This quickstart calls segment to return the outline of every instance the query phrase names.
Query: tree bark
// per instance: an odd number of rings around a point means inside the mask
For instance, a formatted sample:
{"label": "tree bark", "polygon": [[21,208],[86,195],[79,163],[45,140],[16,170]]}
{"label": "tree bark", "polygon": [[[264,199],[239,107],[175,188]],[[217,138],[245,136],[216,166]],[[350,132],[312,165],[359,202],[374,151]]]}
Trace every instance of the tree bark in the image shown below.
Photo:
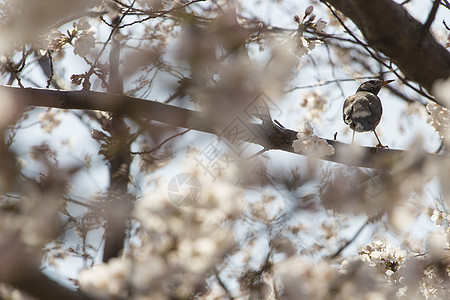
{"label": "tree bark", "polygon": [[428,28],[412,17],[402,6],[391,0],[320,0],[328,3],[340,11],[354,22],[363,34],[369,45],[380,51],[390,58],[392,62],[397,65],[407,78],[418,83],[430,92],[434,83],[439,79],[447,79],[450,75],[450,53],[439,43],[434,38],[429,31]]}
{"label": "tree bark", "polygon": [[[106,215],[106,220],[104,236],[105,242],[103,252],[103,261],[106,262],[111,258],[119,256],[124,247],[127,229],[131,219],[132,203],[132,195],[128,194],[129,172],[131,162],[130,145],[130,138],[131,134],[121,114],[113,114],[108,125],[111,138],[114,144],[115,151],[113,157],[108,157],[110,177],[110,184],[108,189],[107,200],[105,209]],[[111,94],[123,94],[123,80],[120,71],[121,46],[120,39],[121,35],[119,30],[115,30],[112,39],[110,55],[110,73],[108,91]],[[114,26],[118,26],[121,21],[121,17],[117,16],[113,21]]]}

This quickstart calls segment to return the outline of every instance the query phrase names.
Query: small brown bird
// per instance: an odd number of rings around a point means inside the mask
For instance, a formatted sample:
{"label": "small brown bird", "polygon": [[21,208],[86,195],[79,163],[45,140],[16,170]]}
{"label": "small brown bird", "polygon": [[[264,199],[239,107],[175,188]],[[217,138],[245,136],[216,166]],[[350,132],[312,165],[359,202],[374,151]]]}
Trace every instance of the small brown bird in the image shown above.
{"label": "small brown bird", "polygon": [[361,84],[356,93],[345,100],[343,108],[343,117],[344,121],[353,131],[352,144],[354,140],[355,131],[362,132],[373,131],[378,141],[377,148],[385,148],[388,146],[383,146],[375,131],[375,129],[379,123],[382,115],[382,107],[380,99],[377,95],[381,88],[394,81],[395,80],[387,80],[385,81],[377,79],[368,81]]}

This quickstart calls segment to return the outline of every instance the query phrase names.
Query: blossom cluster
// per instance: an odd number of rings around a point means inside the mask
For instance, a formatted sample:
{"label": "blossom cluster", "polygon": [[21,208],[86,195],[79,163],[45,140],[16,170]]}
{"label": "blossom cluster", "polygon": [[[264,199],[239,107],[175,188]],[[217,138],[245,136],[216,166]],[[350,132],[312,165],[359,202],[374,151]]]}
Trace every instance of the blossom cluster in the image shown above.
{"label": "blossom cluster", "polygon": [[363,261],[368,262],[369,266],[380,272],[385,275],[388,280],[390,281],[394,280],[395,277],[391,275],[397,272],[400,268],[404,266],[407,256],[407,252],[398,248],[378,240],[376,240],[368,244],[364,247],[358,252],[359,258]]}
{"label": "blossom cluster", "polygon": [[316,153],[320,156],[329,156],[334,155],[335,151],[334,147],[325,140],[320,138],[316,135],[314,133],[312,126],[309,122],[305,122],[298,127],[297,141],[296,139],[292,145],[295,152],[300,153],[302,152],[308,154],[312,154]]}
{"label": "blossom cluster", "polygon": [[272,281],[270,297],[277,299],[273,291],[282,291],[283,299],[325,299],[331,297],[335,299],[444,299],[448,293],[445,282],[450,279],[450,268],[443,265],[441,271],[431,258],[411,252],[386,242],[376,240],[364,246],[359,252],[357,256],[351,256],[346,259],[336,266],[332,261],[322,259],[314,263],[294,255],[280,262],[274,264],[273,273],[274,280],[269,280],[269,286]]}
{"label": "blossom cluster", "polygon": [[63,34],[60,30],[54,29],[50,30],[50,32],[42,36],[33,43],[34,48],[40,51],[41,55],[44,55],[47,51],[56,52],[62,49],[65,45],[69,44],[73,45],[73,53],[82,57],[86,57],[95,46],[96,40],[95,36],[96,34],[96,28],[92,26],[86,18],[82,18],[77,22],[73,22],[72,26],[72,30],[67,30],[67,32]]}
{"label": "blossom cluster", "polygon": [[292,256],[291,258],[275,265],[275,271],[278,277],[288,299],[325,299],[329,291],[329,284],[336,280],[338,276],[337,270],[331,266],[328,262],[322,260],[315,264]]}
{"label": "blossom cluster", "polygon": [[47,111],[40,114],[39,117],[41,128],[43,132],[48,133],[50,134],[54,129],[58,127],[62,120],[61,115],[60,117],[59,111],[55,110],[47,110]]}
{"label": "blossom cluster", "polygon": [[294,21],[298,24],[298,28],[296,32],[294,37],[296,41],[296,52],[298,56],[308,55],[317,45],[323,44],[319,39],[312,39],[305,37],[303,33],[306,28],[313,29],[315,33],[324,34],[324,30],[327,24],[321,17],[315,23],[314,21],[316,16],[313,13],[313,5],[306,7],[304,15],[302,19],[297,15],[294,16]]}
{"label": "blossom cluster", "polygon": [[127,279],[130,275],[132,270],[132,261],[128,258],[123,257],[121,258],[112,258],[109,262],[93,266],[91,269],[80,272],[79,281],[84,290],[98,297],[103,297],[108,295],[126,297],[126,289]]}
{"label": "blossom cluster", "polygon": [[[200,197],[192,206],[184,207],[179,207],[170,201],[168,195],[161,194],[160,190],[165,190],[161,182],[157,190],[148,194],[144,199],[136,203],[134,214],[135,219],[140,225],[140,245],[132,245],[131,249],[121,257],[80,272],[79,282],[82,289],[101,297],[125,297],[129,288],[142,299],[151,299],[164,298],[168,296],[182,298],[199,292],[211,270],[222,261],[226,254],[232,249],[234,244],[232,231],[225,225],[240,215],[241,190],[221,178],[214,183],[214,188],[203,185]],[[181,192],[187,192],[182,187]],[[197,174],[194,169],[192,174]]]}
{"label": "blossom cluster", "polygon": [[450,214],[444,211],[439,211],[441,210],[434,209],[432,214],[431,219],[435,224],[437,226],[444,226],[448,227],[450,223]]}
{"label": "blossom cluster", "polygon": [[[425,299],[440,299],[449,292],[445,288],[444,282],[450,280],[450,268],[447,266],[444,272],[439,271],[432,258],[421,254],[409,253],[405,250],[386,243],[379,240],[375,240],[365,246],[358,252],[358,256],[350,257],[343,261],[339,272],[347,275],[358,262],[362,262],[376,272],[377,276],[382,276],[377,280],[384,280],[389,286],[384,288],[384,293],[383,298],[394,293],[400,299],[409,299],[413,296],[414,300],[418,296]],[[378,290],[383,292],[383,289]]]}
{"label": "blossom cluster", "polygon": [[443,254],[443,249],[450,249],[450,215],[448,212],[434,209],[432,214],[431,219],[440,230],[441,231],[437,232],[430,236],[428,242],[430,249],[435,255],[439,255]]}
{"label": "blossom cluster", "polygon": [[426,107],[430,115],[427,121],[434,129],[439,135],[441,139],[447,139],[450,135],[450,113],[447,108],[439,105],[434,102],[429,102]]}
{"label": "blossom cluster", "polygon": [[322,92],[318,91],[313,92],[308,94],[303,97],[303,101],[300,102],[300,106],[305,109],[305,119],[309,121],[317,122],[321,122],[322,113],[328,109],[328,103],[327,98]]}

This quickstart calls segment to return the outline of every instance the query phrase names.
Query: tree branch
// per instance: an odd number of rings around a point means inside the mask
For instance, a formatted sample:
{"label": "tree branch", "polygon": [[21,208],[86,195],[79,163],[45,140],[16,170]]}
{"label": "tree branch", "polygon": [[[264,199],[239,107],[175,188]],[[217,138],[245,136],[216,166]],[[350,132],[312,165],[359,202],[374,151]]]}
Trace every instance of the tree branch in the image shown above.
{"label": "tree branch", "polygon": [[[0,91],[13,98],[14,103],[21,104],[25,106],[36,106],[71,109],[97,110],[128,115],[132,118],[144,118],[180,127],[193,129],[199,131],[216,134],[223,137],[227,128],[218,128],[214,121],[214,117],[208,116],[199,111],[190,110],[154,101],[140,99],[122,95],[113,95],[106,93],[87,91],[64,91],[29,88],[0,87]],[[407,156],[408,151],[392,149],[378,149],[374,147],[363,147],[352,145],[329,139],[324,139],[335,148],[335,155],[320,157],[320,159],[343,164],[355,166],[382,169],[391,169],[395,163]],[[243,125],[248,134],[240,138],[240,140],[260,145],[269,150],[280,150],[295,153],[292,147],[292,142],[297,139],[297,132],[283,127],[273,122],[266,121],[261,124],[244,122]],[[424,152],[424,158],[434,159],[440,156]],[[353,156],[355,152],[359,153],[358,159]],[[302,155],[308,155],[305,153],[296,153]]]}
{"label": "tree branch", "polygon": [[345,241],[341,247],[328,257],[328,258],[333,259],[339,256],[342,252],[344,250],[351,244],[352,244],[361,233],[366,226],[374,219],[372,218],[368,218],[365,223],[361,226],[360,227],[354,235],[349,239]]}
{"label": "tree branch", "polygon": [[344,28],[347,33],[354,39],[356,43],[364,48],[368,52],[370,56],[374,59],[380,64],[385,67],[398,77],[404,84],[419,94],[430,100],[436,101],[435,99],[423,91],[422,88],[417,88],[408,82],[408,79],[401,75],[397,70],[392,67],[392,63],[385,62],[386,59],[384,59],[378,56],[378,53],[374,53],[369,45],[366,44],[362,41],[346,26],[344,22],[332,8],[328,3],[324,4],[329,8],[333,15]]}
{"label": "tree branch", "polygon": [[430,28],[432,23],[434,20],[440,4],[441,0],[434,0],[432,8],[426,21],[422,29],[425,32],[429,31]]}
{"label": "tree branch", "polygon": [[[122,251],[126,237],[127,225],[130,223],[133,199],[128,193],[129,173],[131,160],[130,149],[131,142],[129,138],[131,135],[128,128],[123,119],[122,115],[114,114],[108,121],[107,127],[115,147],[112,155],[106,156],[109,163],[109,186],[108,190],[107,203],[105,207],[106,216],[106,220],[104,236],[103,262],[107,262],[111,258],[119,256],[120,251]],[[123,81],[119,70],[121,49],[120,38],[120,32],[117,28],[124,17],[130,10],[129,8],[126,13],[120,17],[118,15],[113,21],[114,27],[111,34],[110,68],[110,72],[108,90],[110,94],[123,94]]]}
{"label": "tree branch", "polygon": [[391,0],[375,0],[371,1],[361,0],[320,0],[330,4],[350,18],[358,27],[370,45],[382,52],[392,60],[408,78],[420,84],[430,92],[434,82],[439,79],[447,79],[450,75],[450,53],[440,44],[435,40],[429,31],[425,32],[420,38],[418,35],[425,26],[416,20],[399,4]]}
{"label": "tree branch", "polygon": [[134,155],[137,155],[150,154],[158,150],[167,143],[175,138],[183,135],[191,130],[192,129],[187,129],[185,130],[177,133],[167,138],[158,145],[151,149],[147,151],[140,151],[136,152],[132,151],[130,153]]}

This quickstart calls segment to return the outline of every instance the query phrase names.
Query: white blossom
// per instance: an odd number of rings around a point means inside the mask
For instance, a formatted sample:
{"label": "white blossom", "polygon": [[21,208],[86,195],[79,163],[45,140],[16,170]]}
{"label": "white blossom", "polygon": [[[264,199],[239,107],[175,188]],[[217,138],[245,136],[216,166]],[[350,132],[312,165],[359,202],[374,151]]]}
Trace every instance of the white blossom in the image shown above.
{"label": "white blossom", "polygon": [[337,270],[332,267],[329,263],[321,260],[316,264],[299,259],[294,256],[293,257],[275,265],[275,272],[280,278],[287,295],[287,299],[296,299],[301,295],[306,299],[322,299],[326,298],[329,283],[333,281],[337,276]]}
{"label": "white blossom", "polygon": [[298,131],[298,135],[296,136],[300,139],[306,137],[311,137],[314,133],[314,131],[312,125],[311,126],[310,122],[305,121],[305,122],[299,125],[297,129]]}
{"label": "white blossom", "polygon": [[334,147],[325,140],[320,138],[316,135],[313,134],[314,132],[312,125],[307,121],[302,124],[298,126],[298,130],[297,139],[293,141],[292,146],[294,148],[294,152],[299,153],[313,154],[317,153],[318,156],[329,156],[335,153]]}
{"label": "white blossom", "polygon": [[316,142],[316,148],[317,146],[319,156],[329,156],[334,155],[335,151],[334,147],[327,142],[326,140],[320,139]]}
{"label": "white blossom", "polygon": [[124,258],[112,258],[108,263],[104,263],[95,266],[89,269],[82,270],[79,275],[79,283],[82,290],[89,292],[99,297],[116,296],[124,297],[127,280],[131,273],[131,260]]}
{"label": "white blossom", "polygon": [[430,102],[426,105],[427,110],[430,114],[427,120],[427,123],[430,124],[439,135],[441,139],[445,139],[449,137],[450,133],[450,113],[447,108],[441,106],[434,102]]}
{"label": "white blossom", "polygon": [[96,41],[95,36],[96,31],[95,28],[90,26],[89,22],[85,19],[81,19],[78,23],[74,23],[73,26],[78,30],[77,34],[78,34],[73,43],[74,49],[74,54],[84,57],[88,55],[95,46]]}
{"label": "white blossom", "polygon": [[[367,263],[368,265],[376,270],[380,273],[384,275],[387,280],[392,284],[398,281],[399,277],[397,273],[400,268],[404,267],[407,256],[407,252],[401,249],[385,243],[379,240],[375,240],[362,248],[358,253],[357,259]],[[345,270],[349,265],[348,261],[347,263],[343,263],[341,267]]]}
{"label": "white blossom", "polygon": [[300,57],[309,54],[310,51],[309,44],[305,37],[301,36],[298,36],[296,40],[296,46],[295,51],[297,56]]}
{"label": "white blossom", "polygon": [[90,29],[91,27],[89,23],[86,19],[82,18],[84,19],[80,19],[78,23],[74,24],[79,30],[86,30],[86,31]]}
{"label": "white blossom", "polygon": [[319,18],[316,23],[315,26],[315,30],[321,33],[325,33],[324,30],[327,24],[327,22],[322,20],[322,18]]}
{"label": "white blossom", "polygon": [[445,219],[446,220],[448,216],[446,213],[435,209],[434,211],[433,209],[433,215],[432,213],[431,219],[435,224],[437,226],[442,226]]}
{"label": "white blossom", "polygon": [[295,46],[293,52],[299,57],[306,55],[318,45],[323,43],[318,39],[311,39],[303,35],[305,28],[311,28],[320,33],[324,33],[323,29],[324,29],[327,23],[320,18],[316,23],[313,22],[316,16],[312,14],[314,7],[311,5],[306,8],[302,21],[298,15],[294,15],[294,22],[298,23],[298,27],[297,31],[293,34],[293,38]]}
{"label": "white blossom", "polygon": [[74,48],[74,54],[84,57],[88,55],[90,52],[95,46],[95,38],[93,34],[88,33],[84,33],[82,34],[76,38],[73,44]]}

